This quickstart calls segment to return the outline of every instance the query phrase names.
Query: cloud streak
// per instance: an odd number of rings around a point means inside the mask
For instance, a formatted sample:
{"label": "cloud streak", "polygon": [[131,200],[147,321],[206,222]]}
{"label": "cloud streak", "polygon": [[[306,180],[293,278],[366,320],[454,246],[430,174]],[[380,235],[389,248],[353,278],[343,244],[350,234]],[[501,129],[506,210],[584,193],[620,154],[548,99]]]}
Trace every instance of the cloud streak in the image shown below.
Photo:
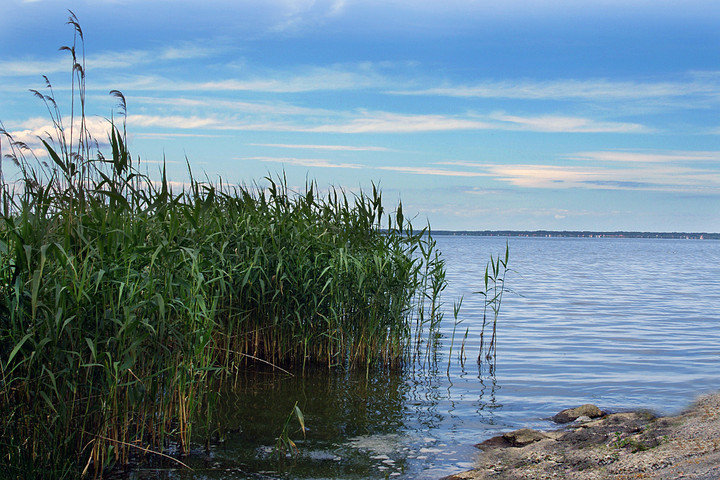
{"label": "cloud streak", "polygon": [[443,86],[412,90],[394,90],[389,93],[400,95],[444,96],[452,97],[497,98],[533,100],[582,100],[611,101],[690,96],[716,96],[720,91],[720,86],[714,76],[699,76],[684,82],[671,82],[667,81],[655,82],[614,81],[606,79],[596,79],[522,80],[488,81],[478,83],[474,85],[455,85],[447,84]]}
{"label": "cloud streak", "polygon": [[667,163],[690,162],[720,162],[720,151],[682,151],[660,152],[650,152],[628,151],[617,150],[615,151],[595,151],[581,152],[565,155],[566,158],[575,160],[601,162],[646,163]]}
{"label": "cloud streak", "polygon": [[[186,61],[209,56],[216,50],[212,48],[206,48],[188,42],[177,45],[165,47],[155,50],[110,51],[98,54],[91,54],[86,57],[86,67],[88,71],[101,70],[121,70],[157,63],[158,61],[169,62],[181,60]],[[50,75],[61,72],[69,72],[72,67],[71,56],[67,54],[58,59],[55,55],[52,60],[32,58],[26,58],[0,61],[0,76],[10,77],[15,76],[33,76]]]}
{"label": "cloud streak", "polygon": [[325,168],[337,168],[356,169],[363,168],[363,166],[359,164],[349,163],[337,163],[324,159],[284,157],[254,156],[256,157],[245,157],[239,158],[239,160],[248,161],[257,161],[275,163],[280,163],[285,165],[289,165],[302,167]]}
{"label": "cloud streak", "polygon": [[490,117],[500,122],[497,129],[502,129],[503,126],[510,129],[524,130],[538,132],[571,133],[639,133],[651,131],[648,127],[636,123],[614,122],[599,122],[588,118],[564,116],[545,116],[525,117],[516,115],[500,114],[495,114]]}
{"label": "cloud streak", "polygon": [[489,123],[468,118],[442,115],[416,115],[385,112],[364,113],[350,122],[329,124],[303,129],[309,132],[334,133],[406,133],[440,131],[487,129],[492,127]]}
{"label": "cloud streak", "polygon": [[[211,115],[185,115],[179,114],[157,115],[136,114],[127,116],[128,125],[144,128],[162,128],[172,130],[201,129],[212,130],[261,131],[354,134],[406,134],[438,132],[484,130],[541,132],[546,133],[610,133],[631,134],[652,132],[650,128],[640,124],[623,122],[604,122],[582,117],[558,116],[526,116],[503,114],[493,114],[485,116],[463,115],[410,114],[380,111],[339,112],[311,111],[295,114],[272,113],[274,107],[267,105],[267,111],[254,114],[250,112],[218,113]],[[263,144],[280,148],[311,148],[311,145]],[[325,145],[324,149],[343,149],[338,146]],[[292,107],[288,106],[286,112],[292,112]],[[376,147],[373,151],[383,151]],[[312,148],[323,149],[316,145]]]}
{"label": "cloud streak", "polygon": [[392,171],[417,175],[423,175],[455,177],[483,177],[492,176],[492,174],[482,172],[462,171],[442,169],[431,167],[420,167],[398,166],[382,166],[376,168],[380,170]]}
{"label": "cloud streak", "polygon": [[250,146],[258,146],[289,149],[306,149],[319,150],[342,151],[349,151],[353,152],[370,151],[379,152],[390,151],[387,148],[374,146],[360,146],[338,145],[320,145],[298,144],[273,144],[251,143]]}
{"label": "cloud streak", "polygon": [[235,114],[243,113],[263,115],[290,116],[326,116],[334,114],[331,110],[320,108],[303,107],[280,101],[270,101],[260,102],[244,101],[222,98],[215,98],[204,96],[197,98],[191,98],[179,96],[175,97],[132,96],[132,102],[144,105],[160,105],[165,108],[169,107],[182,112],[188,109],[211,109],[215,111],[227,110]]}
{"label": "cloud streak", "polygon": [[167,115],[128,115],[127,120],[128,125],[136,127],[145,127],[179,129],[224,129],[226,124],[226,120],[209,117],[195,116]]}
{"label": "cloud streak", "polygon": [[[245,76],[230,76],[225,78],[208,80],[192,80],[148,73],[141,75],[130,75],[120,79],[113,78],[114,87],[126,90],[134,89],[149,91],[183,91],[196,93],[201,92],[205,95],[221,92],[259,92],[285,94],[324,91],[370,90],[386,89],[401,84],[401,80],[390,77],[379,72],[376,64],[368,62],[356,63],[334,64],[323,66],[301,66],[291,70],[266,70],[260,74]],[[142,57],[147,59],[144,63],[149,63],[154,56],[143,52]],[[124,68],[119,60],[116,68]],[[105,61],[108,68],[112,60],[109,59]],[[87,64],[92,67],[90,60]]]}
{"label": "cloud streak", "polygon": [[[435,83],[432,77],[418,78],[415,64],[363,62],[301,67],[291,70],[274,70],[248,77],[232,77],[207,81],[188,81],[149,75],[128,77],[124,82],[126,88],[138,88],[164,91],[247,92],[297,93],[321,91],[368,90],[396,96],[430,96],[484,99],[500,99],[542,101],[592,101],[600,104],[636,101],[668,101],[672,99],[702,99],[716,103],[720,100],[720,78],[713,72],[693,72],[686,81],[662,81],[654,82],[616,81],[605,79],[515,79],[496,82],[487,80],[472,86],[446,84],[440,87],[407,88],[408,79],[412,78],[412,84]],[[87,61],[90,68],[126,68],[134,65],[145,64],[165,55],[161,52],[128,52],[119,54],[105,55]],[[67,70],[67,62],[39,62],[15,61],[0,63],[7,70],[6,74],[46,73]],[[198,49],[198,55],[204,54],[202,49]]]}
{"label": "cloud streak", "polygon": [[173,115],[130,115],[127,123],[137,127],[158,127],[172,129],[194,129],[276,131],[315,133],[366,134],[406,134],[432,132],[483,130],[527,131],[551,133],[636,133],[647,132],[652,130],[640,124],[619,122],[599,122],[589,118],[553,116],[525,116],[502,114],[494,114],[486,116],[466,115],[409,114],[379,111],[373,112],[362,111],[358,112],[336,112],[332,115],[322,112],[317,115],[297,115],[278,115],[245,116],[241,118],[236,115],[193,116]]}
{"label": "cloud streak", "polygon": [[452,165],[475,168],[486,175],[494,177],[498,180],[516,187],[529,188],[552,189],[584,188],[610,190],[623,190],[704,193],[720,194],[720,171],[713,169],[694,168],[669,165],[661,168],[656,165],[626,166],[612,168],[568,165],[524,164],[512,164],[506,165],[465,162],[439,162],[438,165]]}

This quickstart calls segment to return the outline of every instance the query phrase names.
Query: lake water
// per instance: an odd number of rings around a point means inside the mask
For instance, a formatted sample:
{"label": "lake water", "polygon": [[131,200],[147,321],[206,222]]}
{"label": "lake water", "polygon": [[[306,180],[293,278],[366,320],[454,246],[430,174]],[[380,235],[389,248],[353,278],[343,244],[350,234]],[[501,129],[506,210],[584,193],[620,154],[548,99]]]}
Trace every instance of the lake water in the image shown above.
{"label": "lake water", "polygon": [[[438,244],[446,259],[449,284],[444,294],[447,310],[437,367],[414,373],[372,375],[366,379],[365,373],[316,371],[294,376],[251,372],[238,378],[238,393],[226,392],[223,397],[227,434],[224,443],[214,445],[210,456],[199,453],[188,459],[195,472],[178,469],[137,469],[129,478],[205,479],[228,478],[289,479],[376,479],[380,478],[433,479],[472,467],[477,451],[472,445],[506,430],[524,427],[552,428],[547,418],[564,408],[591,402],[609,411],[645,407],[661,413],[675,413],[688,405],[699,394],[720,388],[720,241],[580,238],[519,238],[438,236]],[[497,365],[493,375],[477,366],[479,323],[482,319],[483,296],[471,293],[481,289],[485,265],[491,254],[503,253],[507,240],[510,248],[510,268],[505,284],[516,293],[505,294],[498,325]],[[293,418],[291,436],[300,451],[292,458],[279,459],[272,453],[275,438],[296,401],[303,411],[308,429],[306,440],[296,431],[297,423]],[[451,369],[447,374],[447,353],[453,321],[452,302],[464,297]],[[455,355],[466,328],[470,328],[466,348],[468,360],[462,368]]]}

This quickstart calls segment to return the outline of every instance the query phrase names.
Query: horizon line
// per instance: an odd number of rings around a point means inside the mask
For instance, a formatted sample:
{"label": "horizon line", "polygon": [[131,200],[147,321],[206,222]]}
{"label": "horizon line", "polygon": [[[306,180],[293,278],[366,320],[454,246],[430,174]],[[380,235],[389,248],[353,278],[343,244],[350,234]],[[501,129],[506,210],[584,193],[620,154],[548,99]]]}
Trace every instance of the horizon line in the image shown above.
{"label": "horizon line", "polygon": [[670,238],[679,237],[712,237],[720,239],[720,232],[694,232],[672,231],[641,231],[619,230],[598,231],[592,230],[549,230],[545,229],[531,230],[496,230],[492,229],[480,230],[470,230],[466,229],[460,230],[436,229],[431,229],[431,233],[436,234],[457,234],[476,235],[491,234],[495,236],[551,235],[594,236],[616,236],[645,237],[666,237]]}

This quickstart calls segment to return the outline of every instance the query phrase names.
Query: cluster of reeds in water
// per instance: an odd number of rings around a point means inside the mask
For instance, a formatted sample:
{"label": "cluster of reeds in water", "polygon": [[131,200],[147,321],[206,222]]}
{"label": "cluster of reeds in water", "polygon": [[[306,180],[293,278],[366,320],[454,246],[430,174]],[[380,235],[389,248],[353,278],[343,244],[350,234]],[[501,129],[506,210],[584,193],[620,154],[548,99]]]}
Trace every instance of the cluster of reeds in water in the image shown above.
{"label": "cluster of reeds in water", "polygon": [[[65,125],[48,81],[49,94],[35,92],[46,104],[56,132],[43,141],[48,160],[39,161],[26,145],[15,141],[2,129],[7,155],[20,173],[17,182],[2,178],[0,234],[0,468],[14,478],[94,475],[147,449],[162,452],[170,445],[180,454],[189,451],[194,424],[211,418],[219,382],[230,381],[235,371],[259,363],[299,367],[310,363],[345,368],[392,368],[423,359],[441,317],[438,298],[444,286],[444,265],[427,230],[414,231],[399,207],[387,215],[378,189],[352,196],[334,187],[322,195],[315,183],[308,183],[303,193],[291,192],[284,177],[265,179],[265,185],[237,186],[191,180],[174,192],[163,170],[159,181],[153,181],[127,151],[124,121],[111,124],[107,157],[100,152],[85,123],[85,80],[81,30],[74,15],[70,18],[77,40],[68,50],[73,57],[72,116]],[[124,97],[113,91],[121,103],[120,118],[124,115]]]}

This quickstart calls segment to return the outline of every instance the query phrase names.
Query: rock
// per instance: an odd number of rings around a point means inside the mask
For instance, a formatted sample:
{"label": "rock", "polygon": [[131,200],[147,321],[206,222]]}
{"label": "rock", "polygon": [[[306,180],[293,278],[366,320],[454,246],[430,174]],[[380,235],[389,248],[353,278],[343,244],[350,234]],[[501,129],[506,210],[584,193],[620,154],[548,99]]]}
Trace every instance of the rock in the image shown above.
{"label": "rock", "polygon": [[486,451],[498,448],[506,448],[512,445],[505,439],[503,435],[499,435],[486,440],[482,442],[475,445],[474,446],[484,451]]}
{"label": "rock", "polygon": [[512,447],[522,447],[539,441],[549,437],[545,433],[527,428],[522,429],[504,434],[503,437]]}
{"label": "rock", "polygon": [[597,406],[590,404],[586,404],[579,407],[564,410],[555,415],[552,420],[557,423],[569,423],[583,416],[586,416],[590,418],[597,418],[603,415],[602,411]]}
{"label": "rock", "polygon": [[526,428],[496,436],[475,445],[476,448],[486,451],[497,449],[503,449],[511,447],[522,447],[537,442],[546,438],[552,438],[544,432],[542,432]]}

